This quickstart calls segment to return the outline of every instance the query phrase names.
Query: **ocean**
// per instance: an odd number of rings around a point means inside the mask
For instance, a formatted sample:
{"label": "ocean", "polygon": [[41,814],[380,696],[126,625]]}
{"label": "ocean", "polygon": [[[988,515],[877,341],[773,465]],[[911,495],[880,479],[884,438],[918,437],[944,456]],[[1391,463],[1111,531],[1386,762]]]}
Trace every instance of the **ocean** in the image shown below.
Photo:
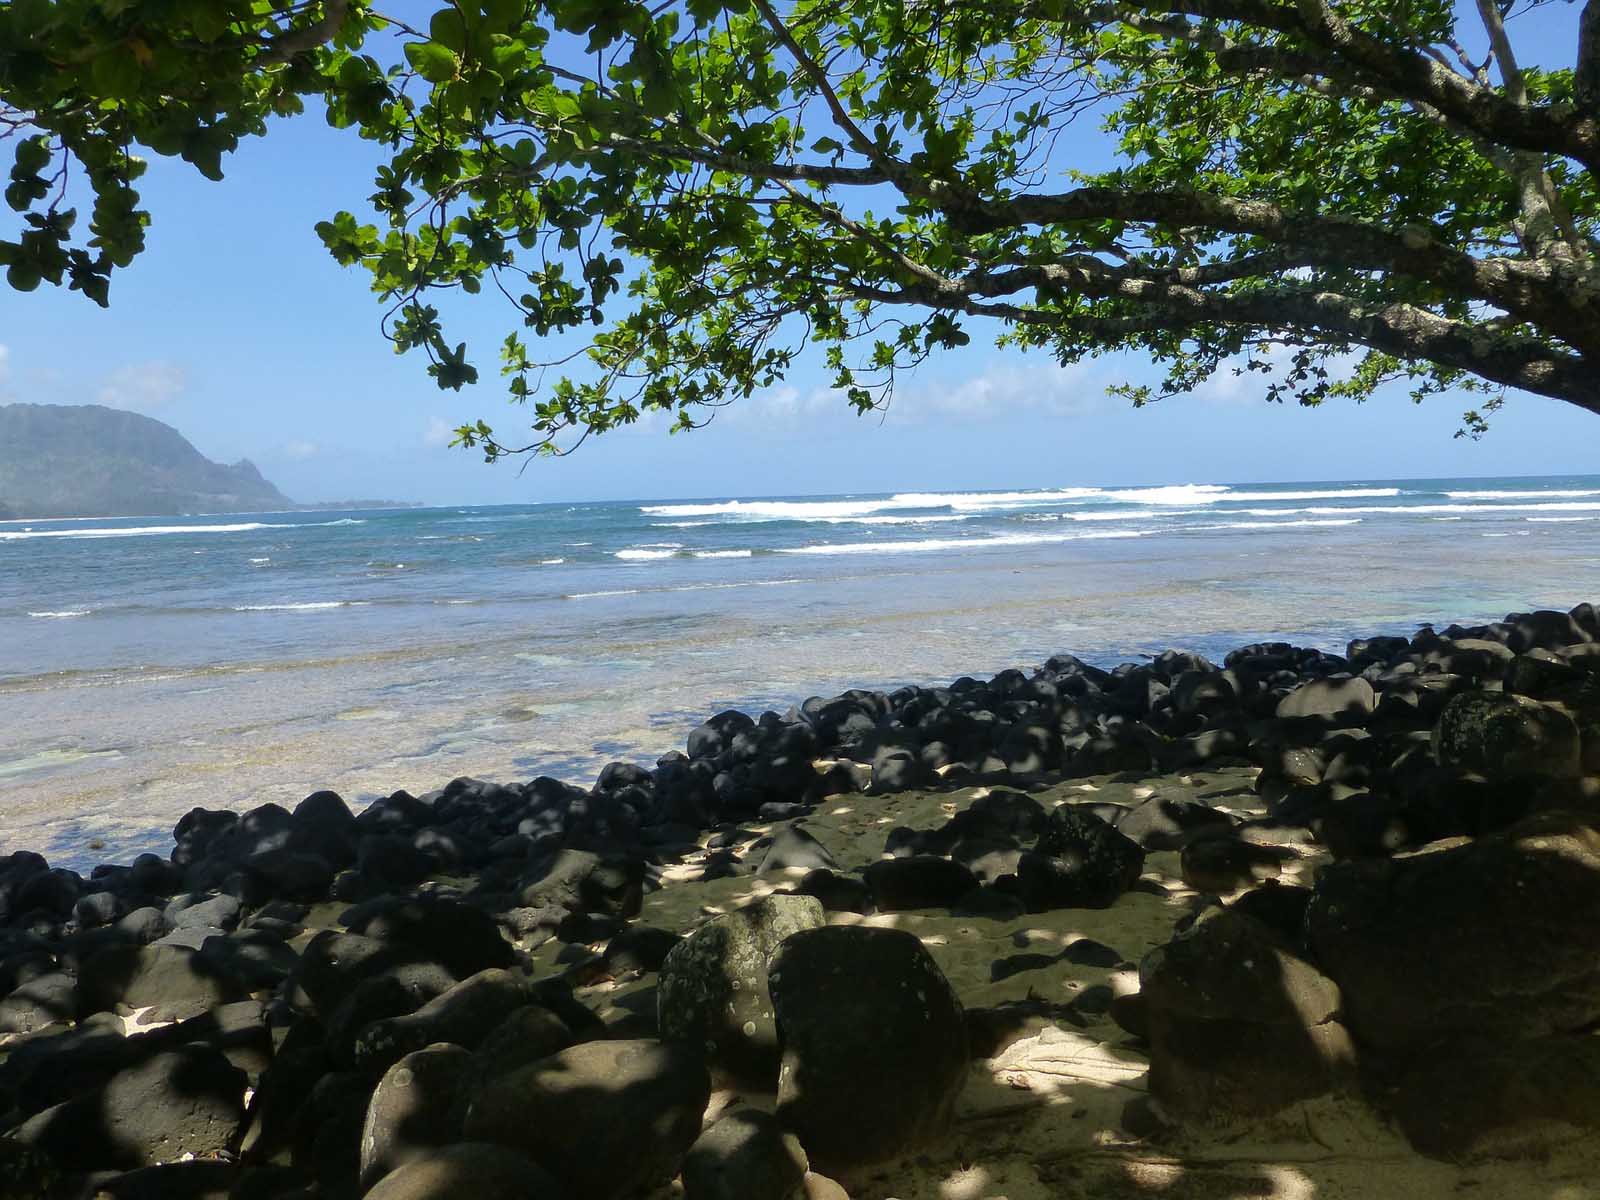
{"label": "ocean", "polygon": [[76,868],[170,847],[170,827],[188,808],[288,804],[325,786],[358,803],[403,786],[419,793],[463,774],[509,780],[547,774],[586,784],[612,758],[651,762],[715,710],[777,708],[848,687],[944,682],[1070,652],[1105,666],[1176,646],[1215,656],[1249,640],[1282,639],[1339,651],[1351,635],[1412,632],[1420,623],[1491,620],[1515,609],[1600,600],[1600,476],[1585,476],[949,492],[284,513],[146,519],[0,522],[0,851],[29,847]]}

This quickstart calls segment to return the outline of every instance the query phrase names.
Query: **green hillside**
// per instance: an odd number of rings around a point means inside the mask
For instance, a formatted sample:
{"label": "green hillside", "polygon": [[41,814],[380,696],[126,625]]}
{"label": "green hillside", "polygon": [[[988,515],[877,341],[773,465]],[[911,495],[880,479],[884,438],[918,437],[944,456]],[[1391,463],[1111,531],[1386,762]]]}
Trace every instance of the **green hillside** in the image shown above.
{"label": "green hillside", "polygon": [[149,417],[101,406],[15,404],[0,407],[0,517],[156,516],[284,509],[295,506],[246,459],[228,466],[206,459],[174,428]]}

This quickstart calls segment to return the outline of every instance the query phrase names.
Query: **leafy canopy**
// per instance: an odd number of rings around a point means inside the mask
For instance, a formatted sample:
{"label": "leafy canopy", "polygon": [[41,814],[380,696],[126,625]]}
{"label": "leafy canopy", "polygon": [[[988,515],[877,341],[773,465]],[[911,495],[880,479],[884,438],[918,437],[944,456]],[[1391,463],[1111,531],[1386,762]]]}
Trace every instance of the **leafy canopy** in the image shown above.
{"label": "leafy canopy", "polygon": [[[386,148],[366,220],[342,211],[316,229],[337,261],[369,271],[397,351],[420,351],[441,388],[476,382],[479,360],[447,333],[437,293],[479,293],[510,308],[500,367],[531,418],[531,438],[502,438],[484,421],[457,432],[490,456],[535,448],[551,453],[660,409],[684,428],[782,378],[808,343],[822,346],[838,389],[861,411],[888,403],[896,374],[984,328],[1068,362],[1113,350],[1136,351],[1165,365],[1162,385],[1121,389],[1137,404],[1189,390],[1219,370],[1263,370],[1270,399],[1365,398],[1388,380],[1408,379],[1417,398],[1451,388],[1486,393],[1466,424],[1475,433],[1509,387],[1554,396],[1600,414],[1600,198],[1600,0],[1572,12],[1575,68],[1536,69],[1516,56],[1517,22],[1546,0],[787,0],[459,0],[418,16],[349,0],[10,0],[0,6],[0,135],[15,142],[7,199],[23,226],[0,250],[11,287],[66,283],[105,304],[111,275],[141,251],[148,215],[138,207],[139,147],[179,156],[215,179],[225,152],[316,97],[330,121]],[[1103,129],[1103,163],[1075,161],[1061,135],[1077,122]],[[86,228],[66,203],[77,171],[94,199]]]}

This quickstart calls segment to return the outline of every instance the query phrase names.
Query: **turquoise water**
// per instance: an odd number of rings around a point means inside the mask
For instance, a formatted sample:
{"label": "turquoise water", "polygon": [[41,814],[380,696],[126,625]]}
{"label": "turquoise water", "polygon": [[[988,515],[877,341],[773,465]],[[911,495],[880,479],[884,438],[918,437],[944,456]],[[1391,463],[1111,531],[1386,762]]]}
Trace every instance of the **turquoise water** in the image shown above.
{"label": "turquoise water", "polygon": [[1243,641],[1276,636],[1337,649],[1351,634],[1410,630],[1423,621],[1493,619],[1514,608],[1600,598],[1600,475],[1587,477],[1218,485],[519,506],[0,524],[0,781],[7,789],[0,839],[85,861],[161,845],[173,820],[190,806],[289,801],[323,785],[360,799],[401,786],[425,790],[461,773],[516,779],[549,772],[586,783],[610,757],[653,759],[719,706],[778,707],[842,686],[927,682],[1034,662],[1061,650],[1106,663],[1178,645],[1214,654]]}

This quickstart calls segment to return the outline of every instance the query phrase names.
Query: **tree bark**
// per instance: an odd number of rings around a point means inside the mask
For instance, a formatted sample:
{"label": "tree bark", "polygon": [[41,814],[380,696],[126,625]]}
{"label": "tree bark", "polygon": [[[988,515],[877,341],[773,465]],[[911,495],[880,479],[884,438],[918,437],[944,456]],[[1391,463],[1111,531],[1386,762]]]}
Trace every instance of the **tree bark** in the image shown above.
{"label": "tree bark", "polygon": [[1587,0],[1580,17],[1575,82],[1576,95],[1580,105],[1591,113],[1600,114],[1600,0]]}

